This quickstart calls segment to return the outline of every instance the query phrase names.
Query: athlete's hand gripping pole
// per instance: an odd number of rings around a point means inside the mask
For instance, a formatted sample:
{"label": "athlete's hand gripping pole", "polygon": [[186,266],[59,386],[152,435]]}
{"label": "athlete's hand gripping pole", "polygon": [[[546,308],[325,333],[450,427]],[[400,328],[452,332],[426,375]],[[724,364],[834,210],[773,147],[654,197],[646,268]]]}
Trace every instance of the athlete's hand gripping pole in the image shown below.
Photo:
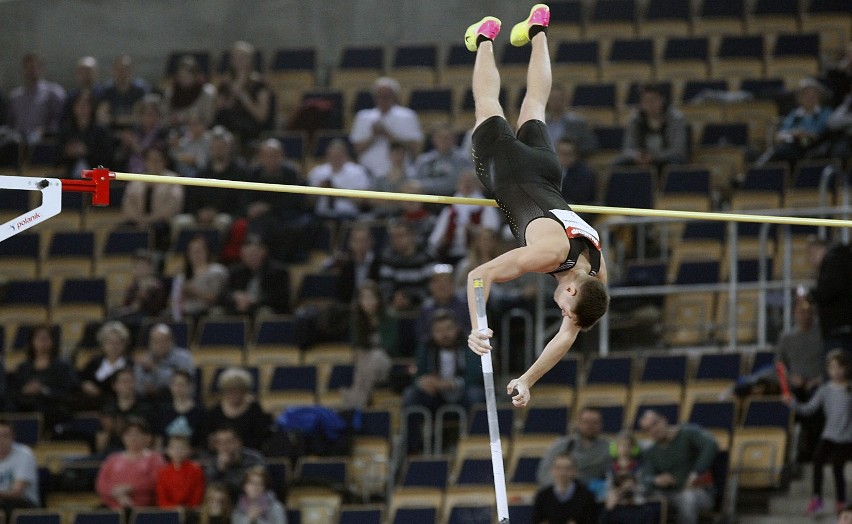
{"label": "athlete's hand gripping pole", "polygon": [[[493,473],[497,506],[498,522],[509,524],[509,518],[501,440],[498,421],[491,352],[487,352],[481,355],[481,360],[485,391]],[[483,281],[480,277],[473,280],[477,317],[477,329],[482,332],[488,329]]]}

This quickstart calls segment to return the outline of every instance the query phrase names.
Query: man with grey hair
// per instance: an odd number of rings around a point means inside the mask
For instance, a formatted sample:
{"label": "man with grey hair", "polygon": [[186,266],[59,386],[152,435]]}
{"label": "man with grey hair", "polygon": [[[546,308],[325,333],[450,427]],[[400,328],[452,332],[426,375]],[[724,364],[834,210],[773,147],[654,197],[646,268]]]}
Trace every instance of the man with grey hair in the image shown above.
{"label": "man with grey hair", "polygon": [[171,378],[175,370],[181,369],[193,373],[195,367],[190,352],[186,349],[176,345],[171,327],[164,323],[157,323],[149,329],[147,348],[136,355],[134,368],[136,385],[139,393],[148,399],[156,401],[160,400],[166,395]]}
{"label": "man with grey hair", "polygon": [[[313,168],[308,175],[308,182],[309,186],[357,190],[368,190],[371,184],[369,175],[364,167],[350,160],[347,143],[342,139],[334,139],[329,144],[326,150],[326,162]],[[319,196],[316,200],[314,213],[321,218],[348,219],[356,218],[361,212],[359,199],[324,196]]]}
{"label": "man with grey hair", "polygon": [[413,110],[399,105],[400,85],[396,80],[386,77],[381,77],[374,82],[373,91],[375,107],[361,110],[355,116],[349,138],[353,145],[358,156],[358,162],[368,169],[374,177],[385,177],[391,167],[390,152],[391,142],[401,142],[412,156],[418,153],[423,139],[423,135],[417,114]]}

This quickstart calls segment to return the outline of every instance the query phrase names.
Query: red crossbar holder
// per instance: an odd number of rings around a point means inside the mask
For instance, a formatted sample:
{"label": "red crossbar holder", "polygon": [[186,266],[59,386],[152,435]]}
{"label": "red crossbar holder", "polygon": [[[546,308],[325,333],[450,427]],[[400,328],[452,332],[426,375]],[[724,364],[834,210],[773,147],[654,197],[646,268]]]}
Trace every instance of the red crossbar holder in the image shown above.
{"label": "red crossbar holder", "polygon": [[99,206],[109,206],[110,200],[109,181],[116,179],[115,174],[108,169],[101,167],[82,171],[82,178],[85,180],[61,179],[62,191],[92,193],[92,205]]}

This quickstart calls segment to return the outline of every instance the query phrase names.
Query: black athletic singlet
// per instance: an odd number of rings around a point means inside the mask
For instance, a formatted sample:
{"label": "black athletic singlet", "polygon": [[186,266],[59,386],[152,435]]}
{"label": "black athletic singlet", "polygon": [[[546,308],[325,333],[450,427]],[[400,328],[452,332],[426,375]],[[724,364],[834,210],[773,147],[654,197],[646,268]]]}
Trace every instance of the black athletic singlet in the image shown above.
{"label": "black athletic singlet", "polygon": [[568,257],[553,273],[569,270],[574,267],[580,254],[588,249],[591,266],[590,275],[596,275],[600,268],[600,245],[598,233],[572,210],[560,193],[561,173],[559,164],[544,123],[537,120],[528,121],[520,128],[516,137],[504,117],[494,116],[482,123],[475,131],[472,138],[473,148],[472,152],[478,178],[491,193],[507,217],[511,230],[521,245],[526,245],[525,234],[528,224],[538,218],[549,218],[558,221],[566,231],[570,246]]}

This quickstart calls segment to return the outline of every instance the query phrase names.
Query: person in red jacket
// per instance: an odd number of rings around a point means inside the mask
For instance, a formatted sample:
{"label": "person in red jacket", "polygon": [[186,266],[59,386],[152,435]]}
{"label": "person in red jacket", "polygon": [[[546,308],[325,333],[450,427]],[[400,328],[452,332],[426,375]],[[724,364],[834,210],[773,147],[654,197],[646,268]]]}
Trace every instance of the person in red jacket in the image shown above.
{"label": "person in red jacket", "polygon": [[158,473],[156,487],[156,498],[157,506],[163,508],[196,508],[200,506],[203,500],[205,489],[205,482],[203,470],[198,463],[190,459],[192,449],[189,436],[184,434],[176,434],[169,437],[166,452],[170,460]]}

